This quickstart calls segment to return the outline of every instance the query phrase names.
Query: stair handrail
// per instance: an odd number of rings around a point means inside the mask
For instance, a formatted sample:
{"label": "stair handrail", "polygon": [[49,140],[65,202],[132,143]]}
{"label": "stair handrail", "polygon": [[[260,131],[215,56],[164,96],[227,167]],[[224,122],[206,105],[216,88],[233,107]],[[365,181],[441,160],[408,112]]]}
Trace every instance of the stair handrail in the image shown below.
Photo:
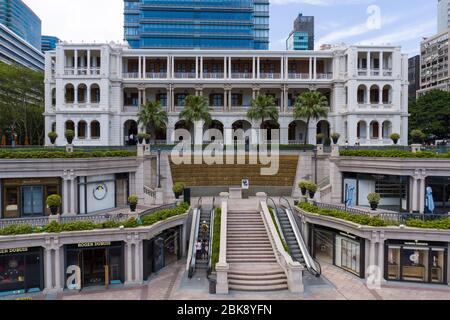
{"label": "stair handrail", "polygon": [[213,197],[211,213],[210,214],[210,233],[209,237],[208,256],[208,262],[207,277],[209,280],[209,277],[212,272],[212,247],[214,239],[214,229],[215,209],[215,197]]}
{"label": "stair handrail", "polygon": [[302,253],[306,266],[307,270],[313,275],[320,278],[321,272],[321,267],[318,261],[313,258],[310,254],[296,222],[292,212],[292,208],[288,200],[283,196],[280,200],[280,204],[283,199],[288,203],[288,207],[284,207],[286,214],[288,218],[298,244]]}
{"label": "stair handrail", "polygon": [[188,265],[187,266],[188,274],[188,278],[191,279],[195,273],[196,261],[196,246],[198,239],[199,226],[202,201],[202,197],[200,197],[197,204],[197,208],[194,209],[191,230],[191,241],[189,247]]}
{"label": "stair handrail", "polygon": [[266,201],[267,203],[269,199],[272,203],[273,203],[275,212],[274,213],[274,218],[278,227],[279,232],[281,237],[284,242],[286,242],[285,236],[282,228],[278,218],[278,208],[273,198],[269,197],[267,197]]}

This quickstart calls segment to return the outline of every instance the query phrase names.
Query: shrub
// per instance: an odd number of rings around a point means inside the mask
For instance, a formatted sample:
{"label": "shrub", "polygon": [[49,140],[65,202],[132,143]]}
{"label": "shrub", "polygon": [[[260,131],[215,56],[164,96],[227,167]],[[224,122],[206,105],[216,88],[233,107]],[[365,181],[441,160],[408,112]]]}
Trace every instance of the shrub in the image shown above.
{"label": "shrub", "polygon": [[221,209],[216,207],[214,220],[213,241],[212,246],[211,261],[212,269],[215,270],[215,267],[219,260],[220,248],[220,240],[221,218]]}
{"label": "shrub", "polygon": [[421,130],[415,129],[417,130],[412,130],[410,134],[413,141],[413,142],[418,144],[423,143],[424,140],[426,136],[425,135]]}
{"label": "shrub", "polygon": [[33,233],[33,227],[30,225],[10,225],[1,230],[0,231],[0,235],[15,235],[28,234]]}
{"label": "shrub", "polygon": [[337,143],[339,139],[341,136],[339,133],[334,133],[331,135],[331,139],[332,138],[334,143]]}
{"label": "shrub", "polygon": [[77,222],[73,222],[61,224],[61,231],[75,231],[92,230],[96,229],[96,225],[94,222],[90,221],[75,221]]}
{"label": "shrub", "polygon": [[70,138],[74,138],[75,133],[74,132],[73,130],[66,130],[65,132],[65,136],[67,139]]}
{"label": "shrub", "polygon": [[394,141],[398,141],[400,138],[400,134],[396,133],[392,133],[390,136],[390,140],[391,139]]}
{"label": "shrub", "polygon": [[149,215],[142,218],[142,224],[146,226],[149,226],[161,221],[165,220],[171,217],[183,214],[189,209],[189,204],[185,203],[183,203],[174,208],[169,209],[165,209]]}
{"label": "shrub", "polygon": [[316,136],[317,144],[321,144],[323,143],[324,135],[325,134],[317,134]]}
{"label": "shrub", "polygon": [[298,185],[299,187],[300,188],[307,189],[307,187],[309,183],[309,182],[305,180],[301,180]]}
{"label": "shrub", "polygon": [[48,133],[48,138],[52,139],[56,139],[58,136],[59,135],[55,132],[52,131]]}
{"label": "shrub", "polygon": [[185,187],[185,184],[181,182],[178,182],[174,184],[173,189],[172,189],[174,193],[178,194],[182,193]]}
{"label": "shrub", "polygon": [[117,157],[132,157],[136,156],[136,152],[132,151],[123,151],[119,150],[113,151],[94,151],[90,152],[82,151],[76,151],[72,153],[67,152],[63,151],[50,151],[41,150],[37,151],[0,151],[0,159],[53,159],[76,158],[94,158]]}
{"label": "shrub", "polygon": [[340,153],[341,156],[358,157],[372,157],[401,158],[450,158],[450,152],[441,154],[437,153],[424,151],[415,153],[394,149],[389,150],[341,150]]}
{"label": "shrub", "polygon": [[369,193],[367,197],[367,199],[369,202],[370,203],[377,203],[377,204],[379,203],[381,199],[380,194],[376,193]]}
{"label": "shrub", "polygon": [[130,195],[128,198],[128,203],[131,204],[137,204],[138,202],[138,196],[136,195]]}
{"label": "shrub", "polygon": [[311,182],[308,182],[306,188],[309,191],[314,193],[317,192],[318,186],[315,184]]}
{"label": "shrub", "polygon": [[324,139],[324,145],[326,146],[330,146],[331,144],[331,138],[327,137]]}
{"label": "shrub", "polygon": [[46,200],[46,205],[50,207],[59,207],[61,204],[61,197],[59,195],[55,194],[51,195],[49,195]]}
{"label": "shrub", "polygon": [[123,226],[126,228],[137,228],[139,226],[138,222],[136,218],[131,218],[127,220],[123,223]]}

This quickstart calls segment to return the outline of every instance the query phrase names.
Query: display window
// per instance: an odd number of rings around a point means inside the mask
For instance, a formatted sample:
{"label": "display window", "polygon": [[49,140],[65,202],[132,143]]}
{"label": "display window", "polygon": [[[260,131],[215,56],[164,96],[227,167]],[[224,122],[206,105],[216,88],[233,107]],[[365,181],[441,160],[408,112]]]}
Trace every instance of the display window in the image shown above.
{"label": "display window", "polygon": [[336,236],[336,240],[335,251],[336,251],[335,258],[336,256],[335,262],[336,266],[343,268],[352,273],[359,274],[360,270],[360,252],[361,250],[359,242],[352,240],[342,236]]}
{"label": "display window", "polygon": [[40,292],[43,288],[43,276],[42,253],[42,249],[37,247],[38,248],[26,248],[0,249],[0,295],[19,294],[33,292]]}
{"label": "display window", "polygon": [[385,279],[395,281],[423,282],[426,283],[446,283],[446,271],[447,267],[446,262],[447,250],[445,244],[441,243],[425,243],[405,241],[403,242],[395,241],[397,242],[388,242],[385,248],[386,252]]}

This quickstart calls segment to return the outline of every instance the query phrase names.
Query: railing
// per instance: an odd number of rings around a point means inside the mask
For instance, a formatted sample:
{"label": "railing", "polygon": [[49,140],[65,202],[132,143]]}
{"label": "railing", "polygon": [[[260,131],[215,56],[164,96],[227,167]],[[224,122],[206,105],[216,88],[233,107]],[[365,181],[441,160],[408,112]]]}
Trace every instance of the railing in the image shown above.
{"label": "railing", "polygon": [[154,73],[145,73],[145,78],[154,79],[166,79],[167,77],[167,73],[160,72],[158,73],[152,72]]}
{"label": "railing", "polygon": [[328,176],[322,179],[322,180],[318,182],[318,186],[319,188],[323,188],[329,185],[330,183],[330,176]]}
{"label": "railing", "polygon": [[281,78],[281,74],[279,73],[260,73],[260,79],[279,79]]}
{"label": "railing", "polygon": [[203,73],[202,77],[205,79],[222,79],[224,78],[224,74],[223,72],[220,72],[216,73]]}
{"label": "railing", "polygon": [[309,252],[306,244],[301,234],[297,224],[293,215],[293,210],[289,201],[283,196],[280,200],[280,206],[283,199],[288,205],[284,207],[286,213],[298,244],[302,253],[303,258],[304,258],[307,269],[311,274],[319,278],[321,274],[321,267],[319,262],[313,259]]}
{"label": "railing", "polygon": [[7,219],[1,219],[0,222],[0,229],[3,229],[9,226],[14,225],[30,225],[34,227],[44,226],[45,225],[49,223],[49,217],[29,217],[31,218],[27,218]]}
{"label": "railing", "polygon": [[333,79],[333,73],[317,73],[316,75],[316,79],[324,80],[328,80]]}
{"label": "railing", "polygon": [[175,208],[178,205],[175,203],[169,203],[171,204],[167,204],[156,207],[149,209],[145,210],[139,214],[140,218],[150,215],[154,213],[162,210]]}
{"label": "railing", "polygon": [[273,212],[274,219],[279,231],[280,231],[280,236],[283,241],[286,242],[285,236],[278,218],[278,207],[277,207],[275,202],[271,197],[267,197],[266,200],[267,204],[269,200],[271,201],[273,205],[273,210],[274,208],[275,212]]}
{"label": "railing", "polygon": [[231,76],[232,79],[251,79],[253,78],[253,74],[251,73],[232,73]]}
{"label": "railing", "polygon": [[124,72],[123,74],[123,78],[126,79],[138,79],[139,77],[139,72]]}
{"label": "railing", "polygon": [[208,252],[208,256],[209,262],[208,260],[207,278],[209,278],[209,277],[212,272],[213,267],[212,264],[212,250],[214,238],[214,233],[215,205],[215,197],[213,197],[212,206],[210,217],[210,230],[209,241]]}
{"label": "railing", "polygon": [[174,78],[185,79],[191,79],[196,78],[196,73],[194,72],[175,72],[174,74]]}
{"label": "railing", "polygon": [[78,68],[77,71],[77,75],[87,75],[88,73],[88,69],[85,67],[81,68]]}
{"label": "railing", "polygon": [[196,265],[196,246],[198,238],[200,220],[202,203],[202,197],[200,197],[197,204],[197,208],[194,209],[191,230],[192,233],[190,238],[191,240],[189,250],[190,256],[190,260],[188,256],[188,263],[187,267],[188,273],[188,278],[191,279],[195,273]]}
{"label": "railing", "polygon": [[[346,146],[340,149],[343,150],[381,150],[379,151],[386,150],[392,150],[407,151],[411,151],[411,147],[409,146],[389,145],[391,146]],[[360,138],[360,143],[364,143],[368,140],[365,138]]]}
{"label": "railing", "polygon": [[125,221],[129,219],[129,214],[127,213],[119,213],[115,214],[107,213],[104,213],[100,214],[89,214],[85,215],[67,216],[61,216],[59,221],[61,222],[59,223],[66,223],[82,221],[88,221],[96,223],[101,223],[109,221],[121,222]]}
{"label": "railing", "polygon": [[91,74],[89,75],[99,75],[100,73],[100,68],[91,68],[89,73]]}
{"label": "railing", "polygon": [[310,74],[308,73],[289,73],[288,76],[289,79],[299,79],[306,80],[310,78]]}

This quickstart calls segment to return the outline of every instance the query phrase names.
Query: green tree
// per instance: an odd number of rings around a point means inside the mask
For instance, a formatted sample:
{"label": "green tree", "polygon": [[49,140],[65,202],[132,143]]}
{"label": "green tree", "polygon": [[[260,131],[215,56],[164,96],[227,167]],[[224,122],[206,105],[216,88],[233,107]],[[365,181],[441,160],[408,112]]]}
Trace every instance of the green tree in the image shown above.
{"label": "green tree", "polygon": [[0,62],[0,139],[4,134],[9,142],[13,137],[13,135],[17,135],[19,144],[25,144],[26,141],[30,144],[39,145],[43,144],[45,131],[44,126],[44,74],[18,65],[9,65]]}
{"label": "green tree", "polygon": [[158,130],[165,129],[167,125],[168,120],[168,116],[166,111],[162,109],[160,102],[153,102],[149,101],[147,104],[143,105],[140,110],[138,114],[138,124],[142,126],[142,131],[146,131],[150,125],[150,133],[154,142],[156,139],[156,131]]}
{"label": "green tree", "polygon": [[247,117],[251,120],[261,120],[261,124],[260,128],[263,129],[265,128],[265,121],[268,120],[278,121],[279,115],[278,108],[276,107],[274,98],[272,96],[264,95],[259,95],[256,99],[251,100],[251,106],[247,113]]}
{"label": "green tree", "polygon": [[[196,96],[190,95],[185,98],[183,110],[179,113],[179,118],[185,120],[188,125],[195,124],[195,122],[204,121],[206,125],[210,125],[212,122],[208,100],[202,96]],[[195,142],[195,136],[199,135],[201,136],[203,132],[197,132],[199,129],[195,126],[194,139]]]}
{"label": "green tree", "polygon": [[410,115],[409,122],[410,133],[413,130],[421,130],[428,137],[434,137],[437,139],[446,139],[450,138],[450,93],[439,89],[435,89],[429,91],[416,100],[418,101],[410,100],[409,105],[409,111]]}
{"label": "green tree", "polygon": [[311,119],[316,120],[322,117],[327,117],[329,110],[329,104],[327,99],[322,93],[315,91],[310,92],[306,92],[300,95],[297,100],[294,107],[294,119],[306,119],[306,131],[304,144],[306,145],[308,140],[308,132],[309,124]]}

